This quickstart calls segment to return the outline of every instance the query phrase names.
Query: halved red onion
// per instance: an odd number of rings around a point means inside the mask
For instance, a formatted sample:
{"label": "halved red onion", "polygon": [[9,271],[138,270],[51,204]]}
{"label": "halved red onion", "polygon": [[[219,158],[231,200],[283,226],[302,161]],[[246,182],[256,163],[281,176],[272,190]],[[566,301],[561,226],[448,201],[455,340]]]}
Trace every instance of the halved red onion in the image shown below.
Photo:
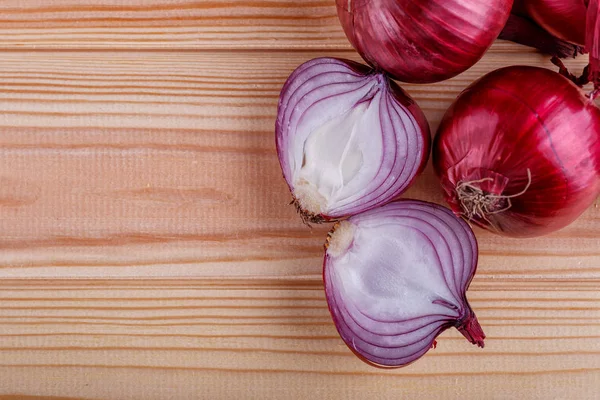
{"label": "halved red onion", "polygon": [[390,201],[407,189],[425,166],[430,152],[430,130],[424,114],[411,97],[384,75],[352,61],[330,58],[317,58],[298,67],[290,76],[281,91],[276,124],[276,145],[283,174],[292,194],[294,202],[305,221],[317,223],[359,213]]}
{"label": "halved red onion", "polygon": [[326,295],[330,311],[340,336],[355,354],[368,363],[385,367],[402,367],[423,356],[434,345],[436,336],[453,325],[472,343],[483,347],[484,334],[466,298],[466,291],[476,271],[478,254],[476,238],[468,225],[449,210],[436,204],[413,200],[399,200],[350,218],[336,224],[327,239],[323,272]]}

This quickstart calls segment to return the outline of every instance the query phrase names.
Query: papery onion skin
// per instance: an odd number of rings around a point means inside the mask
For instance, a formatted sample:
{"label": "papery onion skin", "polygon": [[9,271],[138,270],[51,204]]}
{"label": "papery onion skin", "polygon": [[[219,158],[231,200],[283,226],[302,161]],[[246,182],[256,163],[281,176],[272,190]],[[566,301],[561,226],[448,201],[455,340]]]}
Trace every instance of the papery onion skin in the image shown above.
{"label": "papery onion skin", "polygon": [[[394,82],[384,75],[364,65],[348,60],[324,57],[311,60],[298,67],[290,76],[283,87],[281,92],[275,129],[277,152],[284,177],[292,194],[294,203],[305,222],[318,223],[337,219],[358,213],[376,207],[392,200],[406,190],[424,169],[429,158],[431,142],[429,125],[424,114],[415,101]],[[383,157],[387,160],[378,170],[374,180],[361,189],[365,191],[364,195],[355,194],[342,205],[323,210],[310,210],[303,201],[296,186],[295,177],[299,163],[305,161],[294,158],[295,152],[291,149],[301,132],[298,126],[304,123],[310,118],[321,118],[320,114],[327,115],[333,112],[331,108],[339,106],[339,102],[331,103],[334,98],[353,95],[353,90],[344,88],[349,85],[359,85],[361,90],[371,87],[371,90],[358,100],[356,104],[368,103],[370,107],[378,97],[379,115],[378,125],[370,127],[373,140],[378,139],[377,135],[381,134]],[[338,112],[343,115],[354,106],[348,105],[347,109]],[[317,80],[320,86],[311,87]],[[390,144],[395,152],[390,154]],[[406,149],[405,154],[400,153],[402,149]]]}
{"label": "papery onion skin", "polygon": [[465,71],[479,60],[498,36],[509,16],[513,0],[446,0],[442,2],[430,0],[414,1],[410,0],[336,0],[339,19],[350,42],[366,61],[377,69],[383,70],[399,81],[414,83],[430,83],[442,81],[453,77]]}
{"label": "papery onion skin", "polygon": [[[544,235],[563,228],[579,217],[594,201],[600,193],[600,110],[581,90],[566,78],[550,70],[535,67],[515,66],[496,70],[475,82],[460,95],[444,116],[435,139],[433,153],[433,165],[443,187],[445,198],[455,213],[492,232],[513,237],[532,237]],[[471,200],[488,203],[487,211],[474,214]],[[486,197],[471,197],[478,194]]]}
{"label": "papery onion skin", "polygon": [[[430,349],[436,346],[436,337],[452,326],[456,327],[469,342],[483,348],[485,336],[466,297],[466,292],[477,269],[477,242],[471,229],[465,222],[454,216],[450,210],[436,204],[415,200],[403,199],[352,217],[336,225],[328,237],[323,264],[323,277],[329,310],[338,332],[350,350],[363,361],[373,366],[384,368],[395,368],[407,366],[421,357]],[[384,315],[363,315],[353,300],[360,302],[373,294],[365,293],[358,298],[348,296],[343,280],[338,277],[345,272],[338,267],[339,260],[365,243],[365,238],[356,232],[374,224],[392,225],[401,231],[416,229],[420,226],[428,229],[428,234],[435,233],[433,237],[421,232],[424,238],[423,245],[435,247],[438,260],[444,264],[435,265],[427,264],[425,268],[434,270],[442,274],[452,295],[450,300],[435,300],[432,302],[454,316],[425,315],[404,321],[387,321]],[[347,229],[350,225],[355,233],[344,254],[333,248],[340,239],[339,229]],[[392,341],[406,342],[403,346],[371,345],[369,340],[384,343]],[[377,350],[396,357],[384,358],[372,355],[364,347]],[[373,254],[372,268],[376,268],[384,254]],[[366,320],[370,326],[363,327],[357,323],[352,314]],[[387,331],[401,329],[400,333],[374,333],[380,330]],[[370,239],[385,240],[385,235],[376,235]],[[411,282],[406,284],[414,288],[420,282]],[[431,304],[420,304],[428,308]],[[415,249],[416,254],[421,250]]]}

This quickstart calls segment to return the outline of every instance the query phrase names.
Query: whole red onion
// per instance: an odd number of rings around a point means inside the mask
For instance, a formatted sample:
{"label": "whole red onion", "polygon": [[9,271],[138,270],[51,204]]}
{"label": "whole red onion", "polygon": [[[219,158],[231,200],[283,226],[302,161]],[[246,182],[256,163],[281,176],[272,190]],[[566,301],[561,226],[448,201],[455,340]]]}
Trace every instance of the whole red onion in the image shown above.
{"label": "whole red onion", "polygon": [[549,70],[535,67],[516,66],[496,70],[472,84],[460,95],[444,116],[435,139],[433,157],[434,167],[441,181],[446,199],[455,213],[482,227],[504,235],[520,237],[540,236],[562,228],[571,223],[592,204],[600,192],[600,109],[571,81],[559,74]]}
{"label": "whole red onion", "polygon": [[417,83],[428,83],[440,81],[453,77],[465,71],[479,60],[498,36],[508,19],[513,0],[337,0],[338,15],[348,39],[365,60],[375,68],[383,70],[396,79],[406,82]]}

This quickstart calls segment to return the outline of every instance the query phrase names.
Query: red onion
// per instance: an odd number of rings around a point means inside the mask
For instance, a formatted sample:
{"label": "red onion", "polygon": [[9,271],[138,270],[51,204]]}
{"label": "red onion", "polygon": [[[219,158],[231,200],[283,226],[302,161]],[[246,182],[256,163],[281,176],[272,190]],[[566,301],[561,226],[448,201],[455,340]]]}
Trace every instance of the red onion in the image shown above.
{"label": "red onion", "polygon": [[515,13],[513,8],[513,12],[509,18],[503,30],[499,35],[499,39],[507,40],[511,41],[535,48],[546,54],[561,58],[575,57],[585,53],[584,47],[565,41],[554,36],[541,27],[528,17]]}
{"label": "red onion", "polygon": [[507,236],[528,237],[543,235],[565,227],[573,221],[594,202],[600,192],[600,111],[593,101],[568,79],[550,70],[534,67],[515,66],[496,70],[472,84],[460,95],[444,116],[435,139],[433,161],[435,170],[441,181],[446,199],[455,213],[464,217],[474,224]]}
{"label": "red onion", "polygon": [[554,36],[572,43],[583,45],[586,43],[586,29],[587,7],[584,0],[521,0],[525,10],[529,16],[541,26]]}
{"label": "red onion", "polygon": [[276,142],[280,164],[296,205],[305,221],[316,223],[355,214],[388,202],[406,190],[426,165],[430,149],[430,130],[424,115],[416,103],[401,89],[384,75],[352,61],[330,58],[318,58],[301,65],[289,77],[281,92],[276,125]]}
{"label": "red onion", "polygon": [[[600,0],[516,0],[510,17],[505,28],[501,33],[500,38],[535,47],[546,53],[561,57],[574,56],[582,52],[582,45],[590,55],[590,65],[585,75],[585,82],[593,82],[595,86],[595,92],[592,96],[597,96],[600,91],[600,18],[598,18],[600,11]],[[569,45],[565,41],[574,44],[573,51],[568,50]]]}
{"label": "red onion", "polygon": [[469,226],[442,206],[415,200],[400,200],[350,218],[335,225],[327,240],[323,274],[329,309],[340,336],[354,353],[368,363],[385,367],[399,367],[407,365],[424,355],[435,343],[435,337],[453,325],[472,343],[483,347],[485,336],[466,298],[466,291],[475,273],[477,264],[477,242]]}
{"label": "red onion", "polygon": [[499,35],[509,16],[513,0],[351,0],[336,0],[339,18],[347,36],[354,47],[368,63],[378,69],[382,69],[396,79],[413,83],[428,83],[441,81],[455,76],[465,71],[479,60]]}

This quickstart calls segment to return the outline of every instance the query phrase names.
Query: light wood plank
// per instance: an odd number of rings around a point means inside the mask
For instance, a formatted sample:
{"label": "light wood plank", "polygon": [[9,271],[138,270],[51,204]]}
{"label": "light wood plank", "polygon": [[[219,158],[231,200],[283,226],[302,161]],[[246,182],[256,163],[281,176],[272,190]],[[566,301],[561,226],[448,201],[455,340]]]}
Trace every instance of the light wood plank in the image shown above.
{"label": "light wood plank", "polygon": [[[322,245],[327,226],[309,229],[300,222],[289,202],[290,197],[279,168],[275,152],[273,130],[278,92],[288,74],[300,63],[314,57],[316,53],[271,54],[265,69],[265,54],[252,52],[227,54],[211,52],[197,54],[96,52],[92,53],[67,52],[47,53],[5,53],[0,62],[0,277],[163,277],[167,276],[220,277],[228,276],[276,277],[308,276],[317,279],[320,273]],[[600,211],[595,205],[573,226],[551,236],[527,241],[506,239],[478,231],[481,250],[480,274],[487,278],[517,279],[531,277],[549,279],[576,277],[600,278]],[[470,71],[446,83],[425,86],[405,85],[424,109],[434,129],[453,98],[473,80],[497,66],[511,64],[550,65],[545,58],[507,52],[500,57],[489,55]],[[439,185],[429,168],[405,196],[441,202]],[[353,57],[353,52],[332,54]],[[584,62],[580,60],[573,65],[580,69]]]}
{"label": "light wood plank", "polygon": [[259,0],[250,2],[241,0],[90,0],[86,1],[68,0],[5,0],[0,3],[0,47],[7,49],[18,48],[150,48],[227,49],[269,48],[292,49],[337,49],[350,47],[338,22],[334,0],[293,1],[289,0]]}
{"label": "light wood plank", "polygon": [[473,347],[453,329],[441,335],[437,348],[408,368],[390,371],[375,369],[357,360],[339,338],[331,322],[320,283],[301,281],[249,281],[157,280],[68,281],[8,280],[0,283],[0,372],[3,378],[0,390],[1,395],[61,396],[92,399],[239,398],[281,398],[284,393],[295,398],[314,396],[321,398],[363,399],[376,393],[379,398],[446,398],[455,399],[509,398],[512,388],[518,387],[520,395],[528,399],[595,398],[600,372],[600,294],[585,279],[552,286],[540,281],[520,282],[515,287],[505,282],[484,282],[476,278],[469,296],[488,337],[484,351]]}

